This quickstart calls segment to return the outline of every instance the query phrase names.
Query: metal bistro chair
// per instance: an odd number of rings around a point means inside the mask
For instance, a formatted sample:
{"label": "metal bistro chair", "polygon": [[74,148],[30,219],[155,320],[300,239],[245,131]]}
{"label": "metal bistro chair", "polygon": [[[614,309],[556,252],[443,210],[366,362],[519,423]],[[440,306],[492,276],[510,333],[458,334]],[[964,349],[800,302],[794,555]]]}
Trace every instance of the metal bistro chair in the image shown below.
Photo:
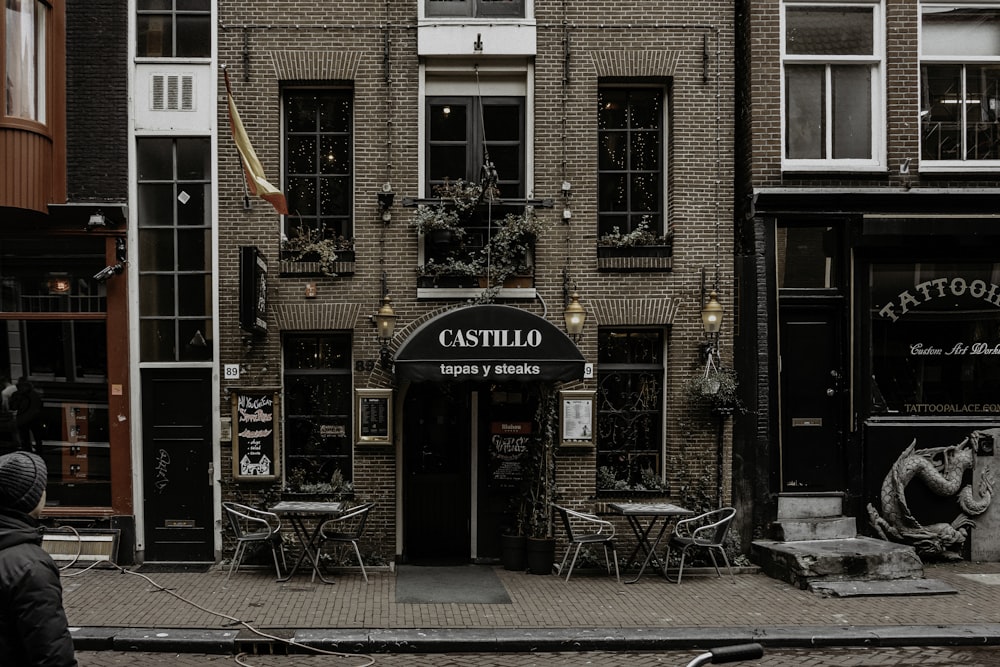
{"label": "metal bistro chair", "polygon": [[611,522],[601,519],[596,515],[584,513],[553,504],[552,507],[558,511],[562,518],[569,542],[566,552],[558,570],[561,576],[564,569],[571,550],[575,551],[566,576],[566,581],[569,580],[581,548],[585,545],[601,545],[604,549],[606,564],[609,574],[613,561],[616,580],[620,583],[620,576],[614,539],[615,529]]}
{"label": "metal bistro chair", "polygon": [[347,510],[344,514],[324,522],[320,528],[319,539],[319,550],[325,543],[330,542],[343,545],[349,543],[353,548],[359,564],[365,583],[368,579],[361,554],[358,546],[358,542],[364,532],[368,516],[375,503],[369,502]]}
{"label": "metal bistro chair", "polygon": [[233,571],[237,570],[249,547],[253,546],[257,548],[266,545],[270,548],[278,577],[282,577],[282,567],[287,568],[282,543],[280,518],[276,514],[233,502],[222,502],[223,506],[236,539],[237,545],[227,577],[227,582]]}
{"label": "metal bistro chair", "polygon": [[[714,552],[719,551],[734,583],[736,583],[732,568],[724,549],[723,543],[736,511],[732,506],[710,511],[697,516],[679,520],[675,526],[674,530],[668,541],[663,566],[663,573],[666,578],[674,583],[680,583],[682,575],[685,559],[689,551],[701,549],[708,553],[719,577],[722,577]],[[669,578],[667,571],[671,548],[681,549],[681,557],[676,581]]]}

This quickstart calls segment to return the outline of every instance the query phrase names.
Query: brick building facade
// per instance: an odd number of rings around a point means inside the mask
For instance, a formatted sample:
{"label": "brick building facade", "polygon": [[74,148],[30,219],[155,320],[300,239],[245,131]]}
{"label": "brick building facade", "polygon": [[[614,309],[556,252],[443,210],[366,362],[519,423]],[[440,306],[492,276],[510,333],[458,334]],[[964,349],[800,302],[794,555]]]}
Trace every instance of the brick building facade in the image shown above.
{"label": "brick building facade", "polygon": [[[989,502],[996,420],[998,284],[995,260],[990,251],[996,237],[995,212],[998,190],[996,6],[955,2],[904,2],[818,3],[753,0],[740,4],[739,96],[750,112],[740,123],[739,204],[737,237],[742,319],[758,315],[758,327],[741,329],[741,359],[758,378],[757,421],[746,433],[745,461],[759,482],[738,492],[754,498],[755,522],[761,526],[773,516],[776,493],[842,493],[862,532],[921,544],[929,553],[993,559],[996,525]],[[913,526],[892,522],[892,502],[905,488]],[[935,461],[936,473],[903,478],[903,470],[921,460]],[[957,486],[948,490],[935,483],[936,475],[952,475]],[[968,487],[978,502],[955,501],[960,487]],[[980,530],[967,530],[973,518]]]}
{"label": "brick building facade", "polygon": [[[218,388],[223,417],[231,397],[262,390],[276,395],[283,417],[276,446],[282,472],[262,481],[234,476],[233,449],[223,436],[219,452],[221,497],[263,504],[309,491],[348,489],[355,501],[377,501],[369,529],[369,554],[387,561],[430,558],[491,559],[498,556],[498,534],[508,523],[512,479],[501,470],[495,435],[516,428],[536,448],[539,434],[538,404],[549,390],[580,399],[596,430],[567,442],[564,422],[555,454],[555,500],[594,511],[609,497],[668,497],[704,506],[731,502],[731,423],[688,398],[684,384],[706,372],[700,311],[713,289],[726,310],[716,364],[730,365],[736,295],[733,276],[733,11],[726,3],[675,3],[427,2],[411,3],[218,3],[218,63],[227,68],[236,105],[269,180],[287,194],[290,216],[246,194],[238,156],[228,135],[223,80],[219,76],[218,203],[219,365],[239,368],[239,380],[222,380]],[[525,362],[526,347],[455,358],[455,366],[512,365],[513,372],[486,382],[458,369],[430,378],[433,367],[411,357],[427,332],[464,308],[475,323],[487,301],[524,312],[575,370],[548,377],[545,363]],[[488,290],[465,283],[421,279],[417,268],[478,251],[497,230],[502,213],[521,214],[527,205],[542,227],[527,258],[520,258],[520,280]],[[422,207],[435,206],[435,185],[460,179],[482,184],[482,136],[496,170],[462,247],[434,247],[410,225]],[[254,246],[266,261],[266,333],[240,327],[240,249]],[[280,244],[301,235],[304,227],[333,238],[339,246],[335,277]],[[599,236],[641,234],[643,224],[670,249],[598,251]],[[390,431],[385,439],[363,437],[371,424],[359,396],[387,397]],[[574,291],[588,314],[583,332],[573,341],[563,333],[563,312]],[[388,294],[397,320],[384,354],[371,319]]]}

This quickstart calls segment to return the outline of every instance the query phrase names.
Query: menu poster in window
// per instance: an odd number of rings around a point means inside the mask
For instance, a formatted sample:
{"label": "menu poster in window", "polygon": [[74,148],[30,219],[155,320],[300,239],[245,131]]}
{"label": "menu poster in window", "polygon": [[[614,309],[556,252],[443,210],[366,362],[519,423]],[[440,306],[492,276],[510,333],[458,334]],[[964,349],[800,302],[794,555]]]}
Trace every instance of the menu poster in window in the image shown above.
{"label": "menu poster in window", "polygon": [[495,488],[503,488],[512,489],[519,485],[522,479],[522,458],[533,439],[532,422],[501,421],[493,421],[490,425],[490,467],[491,485]]}
{"label": "menu poster in window", "polygon": [[561,403],[561,446],[593,446],[595,442],[594,431],[595,427],[594,418],[594,409],[595,391],[561,391],[560,395]]}
{"label": "menu poster in window", "polygon": [[392,389],[357,389],[357,395],[356,415],[357,431],[356,436],[357,444],[392,444]]}
{"label": "menu poster in window", "polygon": [[276,427],[278,420],[277,394],[270,391],[247,391],[235,390],[232,395],[232,406],[233,478],[239,480],[271,481],[278,477],[280,459],[276,434]]}

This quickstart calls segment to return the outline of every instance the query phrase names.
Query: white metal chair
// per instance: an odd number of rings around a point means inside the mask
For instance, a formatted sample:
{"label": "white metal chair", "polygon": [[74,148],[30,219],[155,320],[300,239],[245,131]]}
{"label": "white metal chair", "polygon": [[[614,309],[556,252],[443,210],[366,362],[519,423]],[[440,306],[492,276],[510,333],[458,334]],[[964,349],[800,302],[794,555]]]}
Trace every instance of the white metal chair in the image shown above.
{"label": "white metal chair", "polygon": [[566,575],[566,581],[569,580],[581,548],[585,545],[599,545],[603,547],[608,572],[611,573],[611,565],[613,561],[616,580],[620,583],[620,576],[614,539],[615,529],[612,523],[602,519],[595,515],[573,510],[555,504],[551,506],[560,514],[569,542],[566,552],[558,570],[560,575],[563,573],[570,551],[574,551],[573,557]]}
{"label": "white metal chair", "polygon": [[324,522],[320,528],[319,537],[319,549],[328,542],[344,545],[349,543],[353,548],[366,584],[368,580],[361,554],[358,546],[358,542],[364,532],[369,514],[375,503],[369,502],[347,510],[344,514]]}
{"label": "white metal chair", "polygon": [[223,502],[222,505],[226,513],[237,543],[227,578],[227,582],[233,571],[238,570],[242,560],[251,546],[258,548],[266,545],[271,551],[278,577],[282,577],[282,567],[287,568],[282,543],[280,518],[276,514],[234,502]]}
{"label": "white metal chair", "polygon": [[[700,515],[679,520],[675,526],[674,530],[668,541],[663,564],[663,573],[668,580],[680,584],[685,560],[688,552],[700,549],[708,553],[719,577],[722,577],[715,555],[715,550],[720,553],[734,583],[737,583],[723,545],[725,538],[736,512],[731,506],[706,512]],[[669,578],[667,571],[671,548],[681,549],[681,557],[676,581]]]}

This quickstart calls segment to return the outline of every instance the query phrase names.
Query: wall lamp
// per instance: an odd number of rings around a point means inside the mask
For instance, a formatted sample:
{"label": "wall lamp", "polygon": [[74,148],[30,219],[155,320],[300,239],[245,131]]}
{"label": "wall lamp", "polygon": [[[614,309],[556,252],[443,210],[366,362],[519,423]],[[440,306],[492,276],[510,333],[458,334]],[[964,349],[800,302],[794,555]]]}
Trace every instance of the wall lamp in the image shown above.
{"label": "wall lamp", "polygon": [[373,323],[377,330],[377,335],[380,345],[379,357],[380,363],[384,369],[391,371],[393,364],[391,354],[388,345],[394,334],[397,317],[391,305],[391,299],[387,293],[383,297],[383,302],[377,313],[371,317]]}
{"label": "wall lamp", "polygon": [[701,352],[703,357],[710,357],[717,353],[717,346],[719,334],[721,327],[724,310],[717,298],[717,292],[713,290],[709,295],[709,299],[702,309],[701,314],[703,329],[708,336],[709,340],[701,345]]}
{"label": "wall lamp", "polygon": [[565,308],[564,313],[566,331],[575,342],[582,333],[587,316],[586,311],[579,300],[579,294],[575,291],[573,291]]}

